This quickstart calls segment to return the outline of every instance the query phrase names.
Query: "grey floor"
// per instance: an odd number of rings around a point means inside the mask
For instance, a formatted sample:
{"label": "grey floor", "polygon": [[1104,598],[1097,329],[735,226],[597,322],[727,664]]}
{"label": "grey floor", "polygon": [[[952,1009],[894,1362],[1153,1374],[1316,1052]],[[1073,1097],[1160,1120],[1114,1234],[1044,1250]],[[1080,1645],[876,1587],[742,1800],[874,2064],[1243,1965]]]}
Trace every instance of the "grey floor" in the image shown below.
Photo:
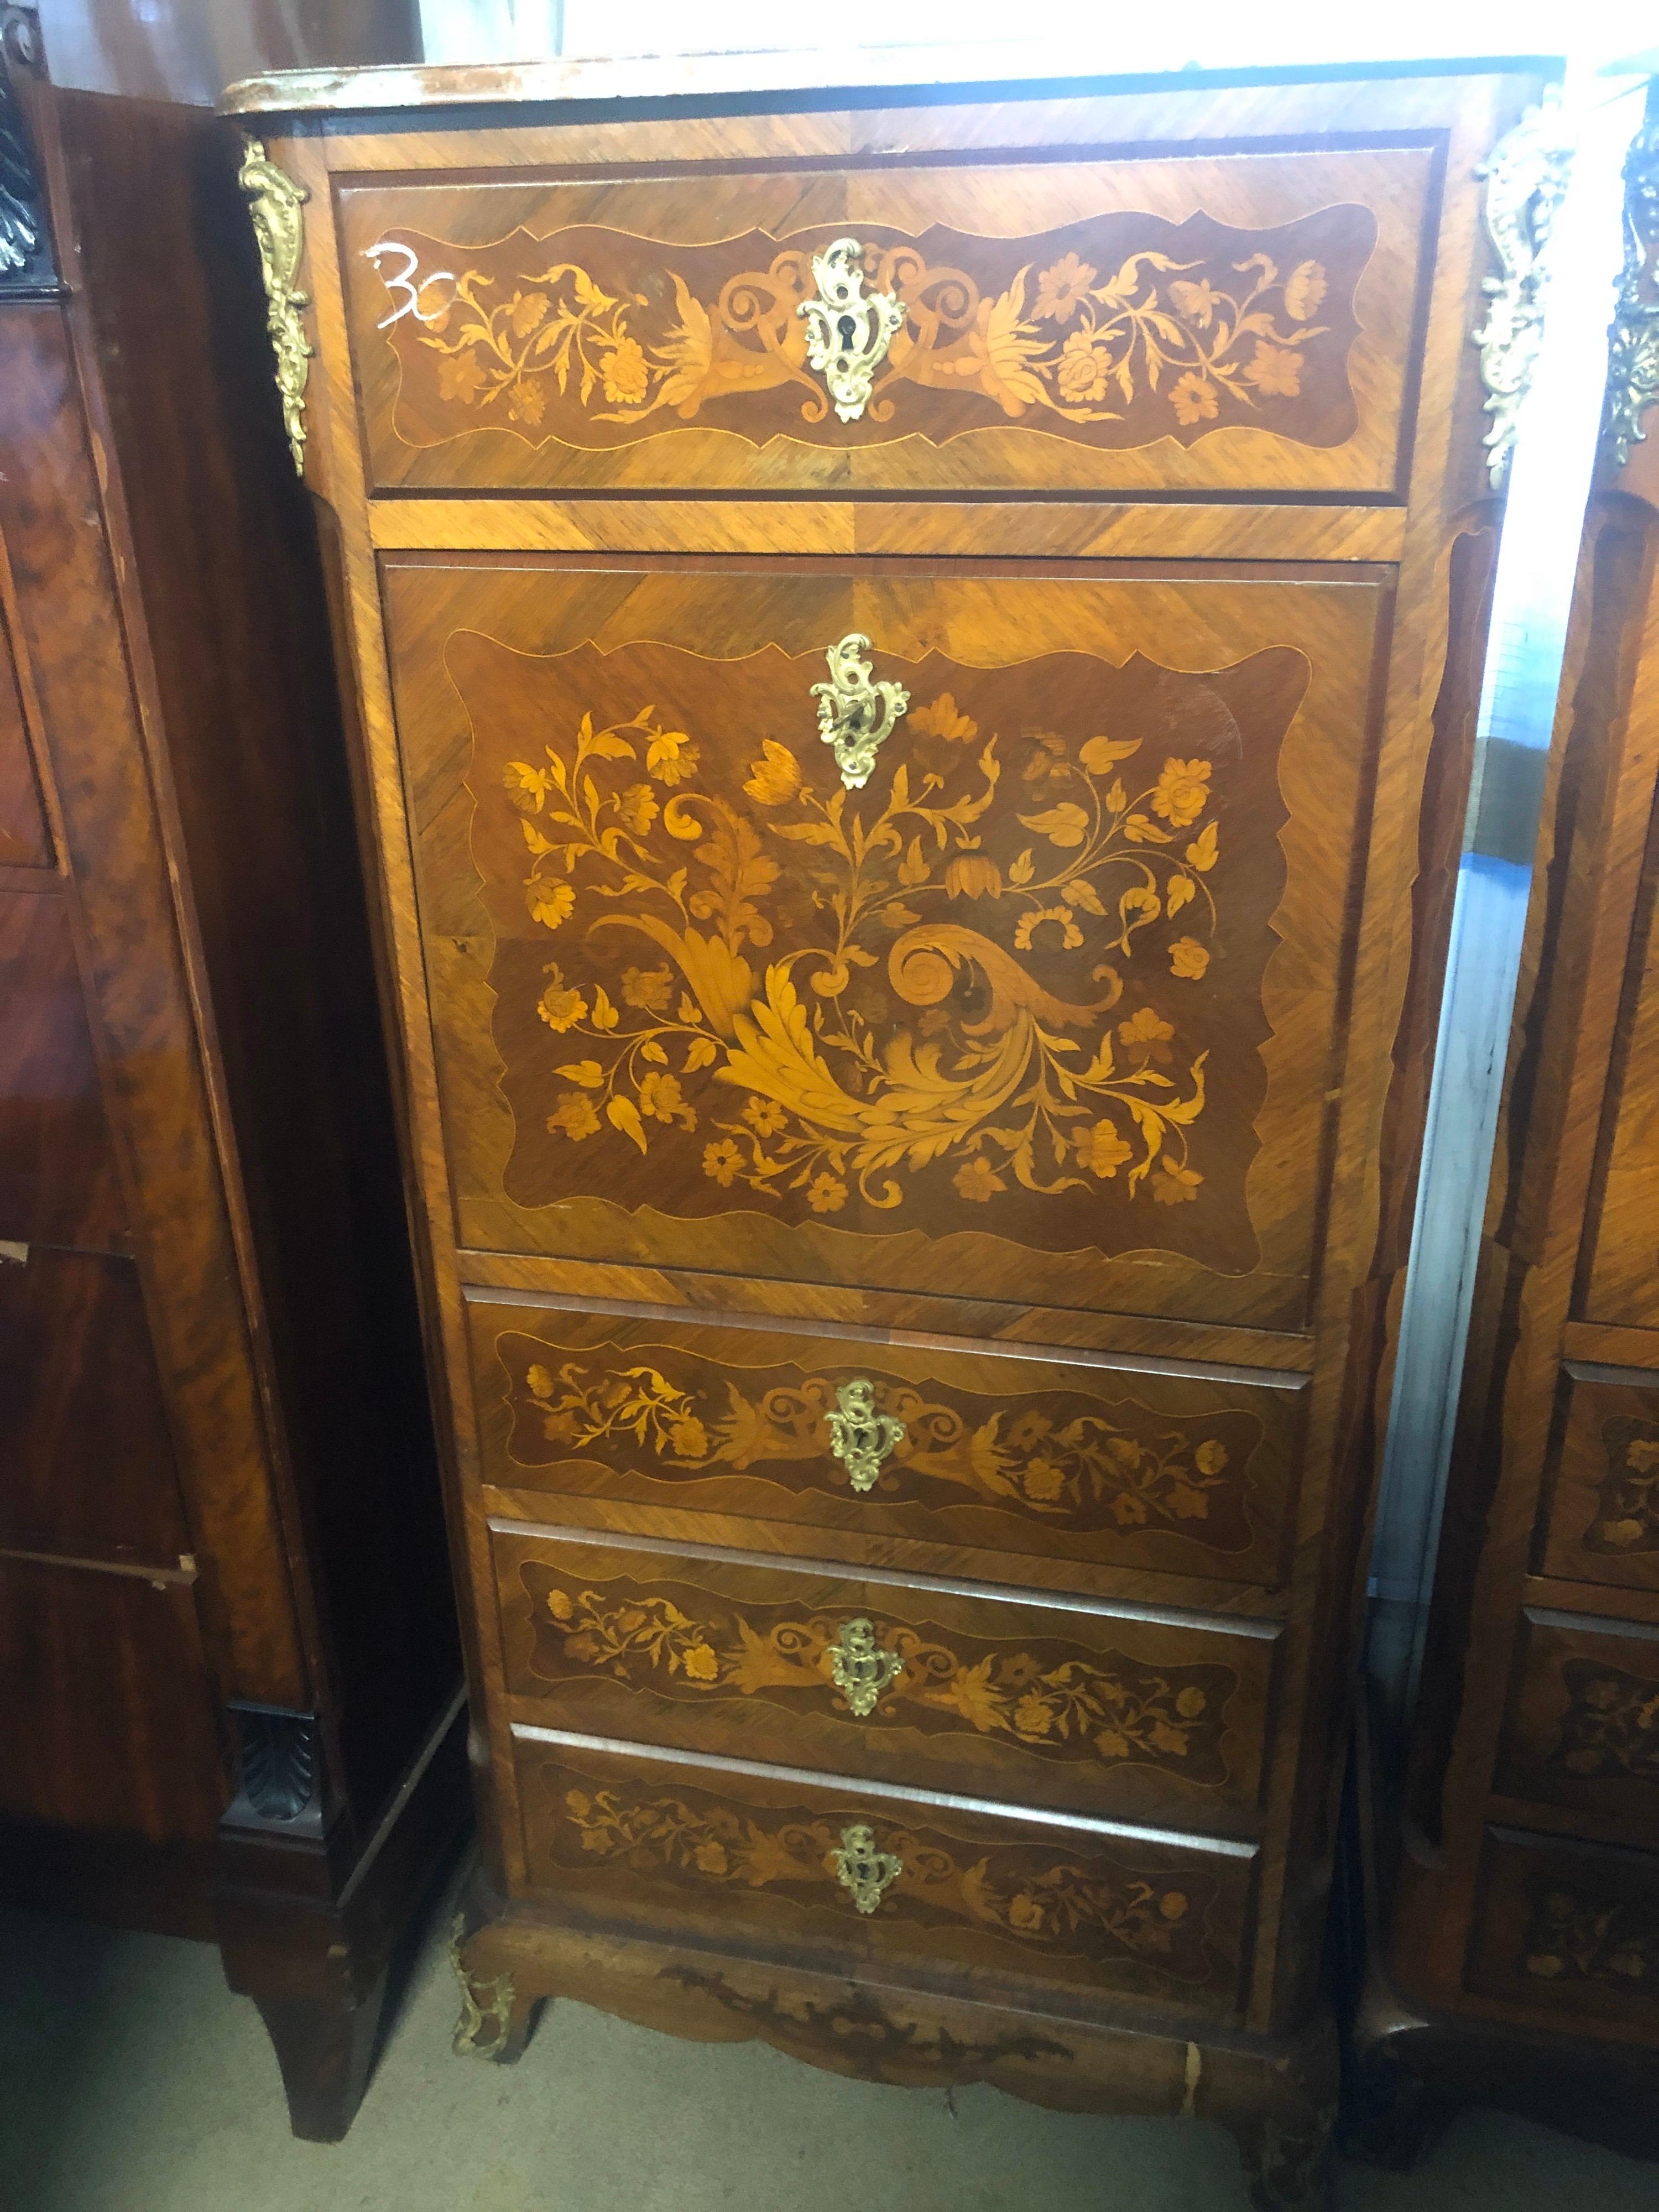
{"label": "grey floor", "polygon": [[[323,2148],[289,2136],[274,2060],[252,2006],[228,1994],[212,1948],[16,1914],[0,1914],[0,2206],[3,2212],[1247,2212],[1233,2145],[1218,2129],[1195,2122],[1077,2118],[1042,2112],[981,2087],[946,2094],[862,2085],[793,2063],[763,2046],[685,2044],[566,2003],[549,2008],[522,2063],[509,2070],[449,2055],[456,1997],[442,1950],[443,1914],[434,1916],[362,2112],[344,2145]],[[1538,2212],[1594,2203],[1595,2212],[1655,2212],[1656,2171],[1504,2117],[1469,2113],[1408,2178],[1344,2166],[1338,2191],[1341,2212]]]}

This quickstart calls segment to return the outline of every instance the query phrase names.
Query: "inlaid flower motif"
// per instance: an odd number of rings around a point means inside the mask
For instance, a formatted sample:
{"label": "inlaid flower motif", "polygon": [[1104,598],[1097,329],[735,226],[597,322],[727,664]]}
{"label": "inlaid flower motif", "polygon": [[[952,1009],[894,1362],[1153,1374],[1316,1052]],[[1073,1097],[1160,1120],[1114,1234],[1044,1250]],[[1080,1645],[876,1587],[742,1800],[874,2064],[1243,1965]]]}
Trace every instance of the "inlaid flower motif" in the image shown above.
{"label": "inlaid flower motif", "polygon": [[743,1165],[743,1158],[735,1143],[727,1139],[707,1145],[702,1154],[704,1172],[723,1188],[730,1188]]}
{"label": "inlaid flower motif", "polygon": [[678,1457],[696,1462],[706,1456],[708,1448],[708,1434],[703,1423],[694,1416],[679,1417],[670,1423],[668,1432],[669,1448]]}
{"label": "inlaid flower motif", "polygon": [[667,787],[676,787],[696,773],[699,764],[698,749],[684,732],[659,732],[650,739],[647,753],[647,769],[658,781]]}
{"label": "inlaid flower motif", "polygon": [[743,1119],[763,1138],[779,1133],[787,1125],[787,1116],[783,1108],[773,1099],[750,1095],[743,1111]]}
{"label": "inlaid flower motif", "polygon": [[659,811],[658,802],[648,783],[640,782],[628,787],[616,799],[616,811],[624,828],[635,837],[643,837],[649,830]]}
{"label": "inlaid flower motif", "polygon": [[977,1153],[972,1156],[957,1169],[952,1179],[954,1188],[959,1196],[974,1202],[987,1202],[995,1194],[1006,1189],[1006,1181],[995,1172],[983,1154]]}
{"label": "inlaid flower motif", "polygon": [[1196,282],[1176,277],[1169,285],[1170,300],[1176,311],[1188,322],[1201,330],[1207,330],[1214,320],[1218,296],[1207,277]]}
{"label": "inlaid flower motif", "polygon": [[1120,1167],[1133,1158],[1133,1148],[1123,1139],[1112,1121],[1102,1119],[1077,1140],[1077,1153],[1080,1164],[1102,1179],[1114,1179]]}
{"label": "inlaid flower motif", "polygon": [[1173,757],[1166,758],[1152,795],[1152,811],[1176,829],[1187,828],[1200,816],[1209,803],[1212,763],[1205,758],[1186,760]]}
{"label": "inlaid flower motif", "polygon": [[592,1098],[582,1091],[568,1091],[560,1094],[553,1110],[546,1119],[550,1133],[562,1133],[573,1141],[579,1141],[596,1134],[601,1125]]}
{"label": "inlaid flower motif", "polygon": [[1301,352],[1273,345],[1261,340],[1256,343],[1253,359],[1242,371],[1244,379],[1265,395],[1294,398],[1300,394],[1304,357]]}
{"label": "inlaid flower motif", "polygon": [[1104,397],[1109,386],[1113,365],[1111,353],[1104,344],[1097,343],[1091,331],[1081,328],[1070,333],[1062,347],[1056,371],[1056,382],[1061,399],[1073,405],[1095,402]]}
{"label": "inlaid flower motif", "polygon": [[1286,313],[1294,321],[1307,322],[1317,313],[1327,294],[1328,283],[1325,270],[1317,260],[1308,259],[1298,264],[1285,282],[1283,294]]}
{"label": "inlaid flower motif", "polygon": [[1142,1006],[1133,1016],[1118,1024],[1118,1039],[1133,1058],[1142,1063],[1169,1064],[1172,1058],[1170,1046],[1176,1034],[1174,1026],[1162,1018],[1152,1006]]}
{"label": "inlaid flower motif", "polygon": [[1210,950],[1200,942],[1188,936],[1183,936],[1174,942],[1170,948],[1171,971],[1176,976],[1191,980],[1201,979],[1206,973],[1210,962]]}
{"label": "inlaid flower motif", "polygon": [[1170,404],[1178,422],[1188,428],[1200,422],[1216,420],[1219,410],[1219,395],[1215,386],[1206,380],[1188,371],[1179,378],[1170,391]]}
{"label": "inlaid flower motif", "polygon": [[1194,1464],[1201,1474],[1215,1476],[1224,1471],[1229,1462],[1229,1456],[1225,1445],[1218,1438],[1211,1437],[1201,1441],[1194,1453]]}
{"label": "inlaid flower motif", "polygon": [[1043,1502],[1056,1498],[1062,1493],[1066,1479],[1065,1469],[1058,1464],[1041,1456],[1036,1456],[1029,1462],[1024,1472],[1023,1488],[1028,1497]]}
{"label": "inlaid flower motif", "polygon": [[1062,258],[1039,276],[1037,295],[1031,312],[1037,319],[1048,319],[1062,324],[1070,320],[1097,281],[1097,270],[1081,260],[1076,252],[1068,252]]}
{"label": "inlaid flower motif", "polygon": [[539,1018],[556,1032],[564,1033],[586,1017],[588,1010],[587,1002],[579,989],[565,985],[559,966],[552,965],[545,971],[550,979],[539,999],[538,1009]]}
{"label": "inlaid flower motif", "polygon": [[813,1212],[820,1214],[839,1211],[844,1206],[847,1196],[847,1186],[838,1179],[826,1174],[818,1174],[807,1187],[806,1195],[808,1203]]}
{"label": "inlaid flower motif", "polygon": [[681,1664],[686,1675],[695,1681],[713,1682],[718,1680],[720,1673],[720,1661],[714,1650],[706,1643],[695,1643],[681,1654]]}
{"label": "inlaid flower motif", "polygon": [[1036,1933],[1043,1928],[1045,1917],[1042,1905],[1028,1893],[1019,1893],[1011,1899],[1007,1909],[1009,1923],[1020,1933]]}
{"label": "inlaid flower motif", "polygon": [[452,356],[439,363],[438,380],[440,397],[446,400],[459,399],[464,404],[473,404],[485,380],[483,367],[473,355],[467,353]]}
{"label": "inlaid flower motif", "polygon": [[539,878],[532,878],[526,888],[526,903],[532,920],[550,930],[561,927],[574,910],[575,896],[574,887],[568,883],[551,884]]}
{"label": "inlaid flower motif", "polygon": [[728,1869],[728,1855],[723,1844],[717,1838],[709,1838],[697,1844],[694,1852],[695,1863],[702,1872],[718,1876],[725,1875]]}
{"label": "inlaid flower motif", "polygon": [[1204,1179],[1201,1174],[1166,1156],[1152,1178],[1153,1199],[1156,1203],[1170,1206],[1194,1201]]}
{"label": "inlaid flower motif", "polygon": [[1001,872],[996,862],[982,853],[972,852],[957,855],[948,863],[944,874],[944,887],[949,897],[999,898],[1004,885]]}
{"label": "inlaid flower motif", "polygon": [[770,738],[763,741],[763,759],[750,763],[750,774],[742,788],[759,804],[770,806],[784,804],[796,794],[801,785],[801,769],[794,752],[781,744]]}
{"label": "inlaid flower motif", "polygon": [[1017,1733],[1030,1736],[1042,1736],[1048,1735],[1054,1725],[1054,1716],[1052,1708],[1034,1691],[1026,1693],[1015,1705],[1012,1723]]}
{"label": "inlaid flower motif", "polygon": [[635,338],[625,336],[619,338],[614,347],[599,356],[598,368],[605,398],[613,404],[637,405],[647,397],[649,389],[648,370],[644,351]]}
{"label": "inlaid flower motif", "polygon": [[666,966],[644,970],[634,966],[624,969],[621,987],[621,995],[625,1005],[649,1013],[662,1012],[667,1009],[673,997],[674,981],[672,972]]}
{"label": "inlaid flower motif", "polygon": [[947,691],[926,704],[912,708],[905,717],[908,732],[936,738],[952,742],[969,742],[979,735],[979,725],[972,717],[959,711],[954,696]]}

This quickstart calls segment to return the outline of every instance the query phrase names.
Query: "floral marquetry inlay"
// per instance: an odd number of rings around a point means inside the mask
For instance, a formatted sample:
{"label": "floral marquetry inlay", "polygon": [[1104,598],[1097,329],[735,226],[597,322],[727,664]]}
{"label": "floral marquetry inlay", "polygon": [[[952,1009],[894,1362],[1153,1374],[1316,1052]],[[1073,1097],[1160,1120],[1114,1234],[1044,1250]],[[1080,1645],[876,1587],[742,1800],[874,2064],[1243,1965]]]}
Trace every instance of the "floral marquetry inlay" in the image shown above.
{"label": "floral marquetry inlay", "polygon": [[[1167,1881],[1142,1878],[1093,1858],[1086,1863],[1053,1846],[1018,1840],[979,1851],[951,1847],[933,1834],[872,1822],[874,1842],[900,1863],[900,1870],[884,1887],[878,1917],[939,1926],[975,1926],[1025,1947],[1084,1960],[1132,1957],[1172,1979],[1195,1982],[1207,1978],[1204,1924],[1214,1884],[1196,1870]],[[844,1820],[747,1813],[690,1789],[678,1792],[561,1787],[550,1773],[557,1795],[550,1854],[557,1866],[617,1862],[635,1879],[665,1878],[678,1887],[784,1892],[800,1903],[850,1914],[855,1909],[842,1881],[836,1856],[844,1849]]]}
{"label": "floral marquetry inlay", "polygon": [[856,446],[916,434],[940,442],[964,431],[1018,419],[1100,447],[1125,447],[1249,424],[1316,447],[1342,444],[1358,422],[1347,370],[1355,286],[1376,243],[1376,217],[1353,204],[1326,208],[1273,229],[1239,230],[1200,212],[1181,222],[1126,210],[1025,238],[994,239],[933,226],[912,240],[860,220],[861,279],[897,319],[862,404],[835,406],[812,355],[820,258],[836,239],[833,228],[781,240],[758,229],[713,245],[674,245],[592,224],[470,248],[396,228],[364,248],[384,309],[374,318],[397,356],[400,381],[393,426],[404,443],[427,447],[488,427],[588,448],[614,447],[690,422],[730,430],[758,445],[775,436]]}
{"label": "floral marquetry inlay", "polygon": [[792,1220],[894,1231],[915,1200],[1045,1249],[1162,1247],[1243,1269],[1257,1253],[1243,1194],[1264,1085],[1261,990],[1284,872],[1273,754],[1307,683],[1307,662],[1282,647],[1202,678],[1073,653],[997,669],[893,661],[912,702],[862,790],[844,787],[803,709],[823,666],[776,651],[715,662],[654,643],[531,661],[470,634],[452,639],[447,659],[472,718],[475,854],[497,930],[495,1037],[518,1133],[505,1186],[527,1206],[582,1193],[696,1215],[759,1208]]}
{"label": "floral marquetry inlay", "polygon": [[1597,1513],[1587,1533],[1586,1542],[1593,1551],[1628,1553],[1659,1551],[1659,1424],[1619,1416],[1604,1423],[1601,1437],[1607,1455],[1607,1469],[1600,1486]]}
{"label": "floral marquetry inlay", "polygon": [[1535,1983],[1557,1984],[1589,1981],[1633,1997],[1651,1997],[1659,1984],[1659,1917],[1651,1906],[1586,1896],[1553,1884],[1540,1891],[1523,1938],[1524,1973]]}
{"label": "floral marquetry inlay", "polygon": [[1567,1701],[1551,1765],[1580,1779],[1627,1778],[1659,1782],[1659,1683],[1619,1668],[1584,1659],[1569,1660],[1560,1670]]}
{"label": "floral marquetry inlay", "polygon": [[[1060,1759],[1157,1765],[1201,1785],[1226,1782],[1223,1710],[1237,1677],[1217,1663],[1155,1668],[1049,1638],[1034,1644],[923,1633],[902,1622],[878,1616],[871,1623],[875,1649],[892,1662],[888,1680],[860,1718],[861,1725],[967,1730]],[[597,1590],[536,1560],[520,1568],[535,1626],[534,1676],[552,1684],[598,1674],[692,1705],[728,1697],[804,1698],[809,1709],[845,1720],[854,1710],[836,1680],[835,1657],[848,1613],[818,1613],[781,1604],[726,1604],[690,1588],[616,1583]]]}
{"label": "floral marquetry inlay", "polygon": [[[1241,1550],[1250,1539],[1244,1474],[1262,1430],[1256,1415],[1236,1409],[1174,1422],[1129,1404],[1106,1406],[1079,1393],[1057,1390],[1011,1403],[878,1376],[872,1383],[876,1408],[902,1419],[905,1431],[869,1493],[872,1500],[975,1501],[1083,1529],[1165,1530],[1218,1551]],[[509,1377],[513,1460],[525,1468],[581,1459],[630,1469],[643,1463],[679,1478],[751,1471],[850,1496],[848,1473],[832,1454],[829,1418],[836,1405],[837,1376],[788,1367],[714,1370],[667,1347],[574,1358],[533,1337],[511,1332],[496,1338],[495,1350]]]}

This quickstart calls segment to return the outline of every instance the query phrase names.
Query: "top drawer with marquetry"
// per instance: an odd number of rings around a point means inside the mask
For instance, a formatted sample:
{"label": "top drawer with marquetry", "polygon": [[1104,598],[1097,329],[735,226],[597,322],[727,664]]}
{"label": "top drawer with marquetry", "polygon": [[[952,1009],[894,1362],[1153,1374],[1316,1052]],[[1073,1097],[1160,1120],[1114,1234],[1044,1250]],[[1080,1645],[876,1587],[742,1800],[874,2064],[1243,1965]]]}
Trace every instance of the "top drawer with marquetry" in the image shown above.
{"label": "top drawer with marquetry", "polygon": [[1182,491],[1374,496],[1401,489],[1426,298],[1422,268],[1435,212],[1436,149],[1399,143],[1108,159],[1024,155],[701,169],[693,177],[605,173],[556,183],[487,171],[484,182],[341,180],[339,243],[371,490]]}

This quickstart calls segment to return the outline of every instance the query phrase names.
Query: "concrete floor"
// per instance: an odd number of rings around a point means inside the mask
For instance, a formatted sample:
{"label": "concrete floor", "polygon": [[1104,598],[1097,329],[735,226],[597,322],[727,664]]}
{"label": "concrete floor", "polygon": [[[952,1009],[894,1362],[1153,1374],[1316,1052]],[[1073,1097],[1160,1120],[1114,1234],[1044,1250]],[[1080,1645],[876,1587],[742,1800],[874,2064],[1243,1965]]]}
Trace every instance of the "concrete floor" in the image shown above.
{"label": "concrete floor", "polygon": [[[449,2055],[457,1997],[444,1958],[442,1911],[432,1919],[365,2105],[345,2144],[324,2148],[289,2136],[275,2061],[252,2005],[229,1995],[210,1948],[15,1914],[0,1914],[0,2212],[1247,2212],[1231,2138],[1207,2124],[1054,2116],[979,2087],[946,2094],[858,2084],[790,2062],[760,2045],[706,2046],[650,2033],[571,2003],[550,2007],[519,2068],[506,2070]],[[1593,2202],[1598,2212],[1652,2212],[1659,2196],[1656,2171],[1504,2117],[1468,2113],[1412,2176],[1342,2167],[1340,2212],[1551,2212]]]}

